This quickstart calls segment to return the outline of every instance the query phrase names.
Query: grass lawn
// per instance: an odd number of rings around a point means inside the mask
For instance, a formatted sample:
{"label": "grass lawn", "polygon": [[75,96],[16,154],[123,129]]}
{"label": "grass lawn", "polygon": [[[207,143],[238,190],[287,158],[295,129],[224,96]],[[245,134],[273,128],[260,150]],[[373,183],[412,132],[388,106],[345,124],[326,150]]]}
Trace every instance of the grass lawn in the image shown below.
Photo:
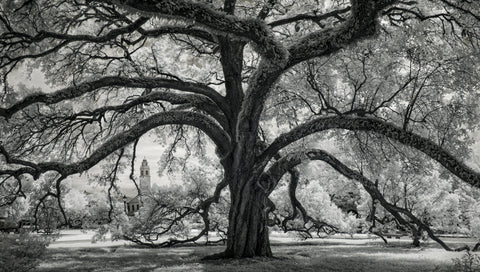
{"label": "grass lawn", "polygon": [[238,271],[330,271],[396,271],[400,272],[411,271],[455,271],[452,259],[461,257],[465,252],[448,252],[430,243],[421,249],[408,247],[408,241],[398,241],[385,245],[376,240],[366,240],[362,241],[338,239],[320,240],[308,242],[275,243],[272,248],[276,257],[272,259],[262,258],[256,258],[241,260],[203,261],[199,260],[204,256],[220,252],[225,248],[221,246],[213,246],[181,247],[166,249],[150,249],[124,245],[101,248],[49,248],[46,257],[36,271],[103,271]]}

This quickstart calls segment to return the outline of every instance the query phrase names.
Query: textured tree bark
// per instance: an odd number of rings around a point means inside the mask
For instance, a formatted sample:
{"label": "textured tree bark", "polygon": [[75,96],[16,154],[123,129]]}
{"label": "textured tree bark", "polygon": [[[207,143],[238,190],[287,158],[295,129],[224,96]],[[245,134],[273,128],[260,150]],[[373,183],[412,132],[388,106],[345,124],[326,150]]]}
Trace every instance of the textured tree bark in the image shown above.
{"label": "textured tree bark", "polygon": [[[226,178],[230,180],[229,185],[231,194],[230,197],[231,204],[229,210],[228,221],[229,223],[227,235],[227,246],[224,252],[205,257],[204,260],[231,258],[266,257],[273,257],[270,245],[268,227],[268,214],[269,210],[268,201],[268,197],[249,172],[245,171],[230,171],[235,169],[230,165],[226,168]],[[226,163],[231,162],[227,158]]]}
{"label": "textured tree bark", "polygon": [[259,256],[268,257],[272,257],[272,252],[270,246],[267,222],[267,198],[260,188],[253,183],[247,182],[240,191],[234,194],[232,198],[232,205],[230,206],[228,236],[227,242],[226,257],[238,258]]}
{"label": "textured tree bark", "polygon": [[[229,224],[227,238],[227,247],[224,253],[215,257],[234,258],[239,258],[259,256],[272,257],[268,234],[266,202],[267,198],[264,192],[256,184],[253,172],[255,156],[255,145],[257,133],[256,128],[238,131],[239,115],[242,109],[242,104],[244,100],[244,92],[242,87],[243,43],[230,40],[226,38],[220,38],[222,67],[225,76],[226,98],[231,110],[227,114],[230,125],[228,132],[231,138],[235,140],[234,149],[228,159],[224,160],[225,174],[229,183],[231,203],[229,213]],[[259,123],[252,116],[243,116],[248,122]],[[238,146],[239,141],[246,144]]]}

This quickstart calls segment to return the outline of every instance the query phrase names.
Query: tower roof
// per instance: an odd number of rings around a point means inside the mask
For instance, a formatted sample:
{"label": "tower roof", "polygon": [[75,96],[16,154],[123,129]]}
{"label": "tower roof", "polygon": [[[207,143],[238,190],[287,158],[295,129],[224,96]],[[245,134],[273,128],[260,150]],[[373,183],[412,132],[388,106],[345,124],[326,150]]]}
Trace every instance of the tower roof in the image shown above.
{"label": "tower roof", "polygon": [[140,182],[139,184],[141,189],[145,192],[145,188],[150,188],[150,169],[149,167],[146,159],[144,159],[140,168]]}

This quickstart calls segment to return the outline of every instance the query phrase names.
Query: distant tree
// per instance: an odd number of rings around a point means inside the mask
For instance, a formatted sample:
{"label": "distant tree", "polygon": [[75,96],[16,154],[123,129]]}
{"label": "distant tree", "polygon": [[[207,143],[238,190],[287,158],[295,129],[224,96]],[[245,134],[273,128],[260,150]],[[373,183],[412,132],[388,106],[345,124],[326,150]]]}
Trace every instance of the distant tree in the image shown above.
{"label": "distant tree", "polygon": [[[312,180],[307,182],[291,180],[288,183],[284,182],[278,185],[279,188],[273,192],[271,198],[275,205],[276,210],[272,212],[274,222],[284,231],[296,231],[302,238],[312,238],[314,235],[320,237],[334,233],[346,233],[353,234],[358,232],[361,220],[357,220],[356,215],[342,211],[332,200],[331,196],[327,191],[326,186],[318,180]],[[292,179],[297,178],[293,174]],[[289,198],[284,197],[289,194]],[[293,192],[296,196],[292,196]]]}
{"label": "distant tree", "polygon": [[[223,174],[212,195],[181,216],[207,215],[212,204],[219,201],[222,190],[229,188],[229,207],[226,251],[220,257],[272,256],[268,233],[269,214],[276,209],[269,197],[286,173],[294,183],[300,173],[294,167],[307,160],[323,160],[346,177],[359,181],[362,186],[388,206],[382,195],[365,175],[375,174],[357,171],[319,148],[322,137],[333,138],[345,143],[355,143],[351,138],[369,137],[368,145],[380,149],[379,141],[390,141],[393,149],[400,144],[416,150],[415,156],[420,160],[433,159],[471,186],[480,187],[480,174],[463,164],[469,142],[468,134],[478,122],[478,52],[480,28],[480,2],[455,0],[406,1],[386,0],[314,1],[239,0],[191,1],[185,0],[105,1],[23,0],[0,3],[0,61],[3,89],[0,111],[2,176],[1,186],[11,197],[22,196],[22,180],[29,175],[36,179],[47,174],[52,177],[37,205],[56,201],[65,222],[69,221],[62,207],[62,181],[106,161],[111,165],[104,181],[108,186],[108,199],[113,202],[117,173],[134,162],[138,140],[151,130],[174,146],[206,151],[213,144]],[[41,70],[48,88],[30,87],[24,81],[34,71]],[[299,201],[292,201],[292,212],[302,208]],[[110,203],[109,219],[116,207]],[[341,157],[347,161],[352,154],[345,153]],[[399,212],[394,205],[390,212]]]}
{"label": "distant tree", "polygon": [[[139,244],[155,247],[168,246],[197,240],[202,237],[208,237],[209,231],[220,234],[220,238],[214,238],[213,241],[207,239],[206,243],[220,242],[224,240],[221,235],[226,233],[227,224],[223,222],[228,215],[228,210],[224,207],[227,200],[223,195],[208,213],[195,209],[211,196],[215,187],[215,180],[219,179],[216,175],[220,174],[205,163],[204,167],[200,168],[187,163],[183,179],[183,184],[174,184],[166,186],[160,186],[151,192],[141,197],[142,207],[139,211],[137,216],[118,222],[121,226],[121,231],[116,230],[116,226],[112,229],[117,237],[129,240]],[[195,233],[191,231],[199,231]]]}

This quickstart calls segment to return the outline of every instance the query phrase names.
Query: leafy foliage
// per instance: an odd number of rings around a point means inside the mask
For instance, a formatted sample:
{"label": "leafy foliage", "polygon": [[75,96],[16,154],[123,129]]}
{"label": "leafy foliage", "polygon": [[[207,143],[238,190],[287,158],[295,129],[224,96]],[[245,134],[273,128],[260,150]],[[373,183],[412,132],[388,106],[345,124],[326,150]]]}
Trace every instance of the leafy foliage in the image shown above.
{"label": "leafy foliage", "polygon": [[478,254],[468,251],[461,257],[453,260],[454,266],[456,271],[467,272],[473,272],[480,271],[480,257]]}
{"label": "leafy foliage", "polygon": [[10,234],[0,233],[0,266],[1,271],[16,271],[20,272],[33,270],[41,262],[42,258],[45,254],[46,248],[51,241],[52,237],[50,236],[40,236],[29,234],[24,232],[19,234]]}

